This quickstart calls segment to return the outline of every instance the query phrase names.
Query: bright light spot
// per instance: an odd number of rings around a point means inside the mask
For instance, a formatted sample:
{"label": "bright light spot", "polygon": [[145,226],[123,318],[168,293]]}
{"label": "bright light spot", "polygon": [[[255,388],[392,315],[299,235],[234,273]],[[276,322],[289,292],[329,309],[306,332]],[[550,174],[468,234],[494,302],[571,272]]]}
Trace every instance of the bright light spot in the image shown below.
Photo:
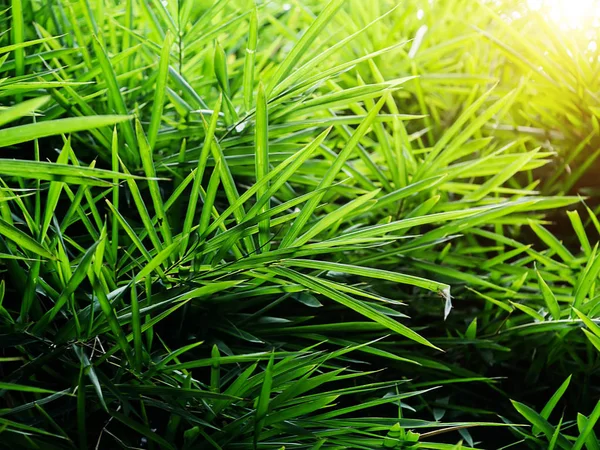
{"label": "bright light spot", "polygon": [[563,28],[568,29],[582,28],[583,23],[588,23],[600,17],[600,0],[527,0],[528,6],[531,10],[538,11],[545,14],[558,24]]}
{"label": "bright light spot", "polygon": [[528,3],[529,10],[530,9],[535,11],[539,11],[542,7],[543,3],[543,0],[529,0]]}
{"label": "bright light spot", "polygon": [[289,11],[291,9],[291,5],[287,3],[282,6],[282,7],[284,11]]}
{"label": "bright light spot", "polygon": [[424,13],[423,9],[419,9],[417,13],[417,16],[418,20],[422,20],[424,17]]}
{"label": "bright light spot", "polygon": [[417,31],[409,51],[408,56],[411,59],[413,59],[417,53],[422,43],[424,37],[428,30],[428,28],[426,25],[422,25]]}

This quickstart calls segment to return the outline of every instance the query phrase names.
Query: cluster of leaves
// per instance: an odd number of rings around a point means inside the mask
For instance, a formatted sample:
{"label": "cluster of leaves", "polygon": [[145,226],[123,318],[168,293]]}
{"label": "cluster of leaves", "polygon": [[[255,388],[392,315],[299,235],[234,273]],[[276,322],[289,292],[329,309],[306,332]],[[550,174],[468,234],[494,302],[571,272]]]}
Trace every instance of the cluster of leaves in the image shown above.
{"label": "cluster of leaves", "polygon": [[[440,14],[422,2],[348,1],[249,4],[241,0],[156,2],[147,0],[65,1],[12,0],[0,16],[5,33],[0,35],[0,243],[0,362],[0,445],[9,448],[390,448],[467,449],[496,447],[498,439],[535,448],[598,449],[593,429],[600,416],[593,376],[599,368],[600,328],[594,319],[600,315],[598,220],[581,198],[539,186],[538,171],[555,160],[555,152],[540,146],[535,133],[497,134],[501,121],[516,121],[530,84],[495,86],[494,65],[485,54],[507,29],[486,12],[465,36],[455,11],[489,11],[471,0],[446,0]],[[567,236],[552,234],[546,214],[569,206]],[[551,426],[559,401],[567,403],[569,417]],[[562,397],[572,376],[570,403]],[[466,45],[473,45],[473,56],[461,56]],[[492,57],[505,62],[505,47]]]}

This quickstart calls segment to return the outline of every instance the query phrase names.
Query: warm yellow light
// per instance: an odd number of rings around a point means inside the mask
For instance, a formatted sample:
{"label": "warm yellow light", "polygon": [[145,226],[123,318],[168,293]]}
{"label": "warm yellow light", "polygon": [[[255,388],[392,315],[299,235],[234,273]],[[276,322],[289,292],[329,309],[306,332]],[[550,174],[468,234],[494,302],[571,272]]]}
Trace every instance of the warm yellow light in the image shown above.
{"label": "warm yellow light", "polygon": [[592,23],[600,17],[600,0],[528,0],[529,9],[537,10],[549,16],[555,22],[563,28],[581,28],[584,23]]}

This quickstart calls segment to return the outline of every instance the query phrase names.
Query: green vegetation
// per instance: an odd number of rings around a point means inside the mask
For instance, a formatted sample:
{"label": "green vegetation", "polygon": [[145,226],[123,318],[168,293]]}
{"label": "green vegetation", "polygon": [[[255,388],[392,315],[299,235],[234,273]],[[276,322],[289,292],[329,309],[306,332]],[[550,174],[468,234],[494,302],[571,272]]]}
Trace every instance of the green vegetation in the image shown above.
{"label": "green vegetation", "polygon": [[247,0],[3,0],[0,15],[0,448],[15,449],[475,449],[519,448],[569,450],[600,450],[595,432],[600,416],[600,261],[597,181],[593,178],[600,152],[600,62],[594,41],[598,29],[567,31],[516,1],[435,0],[305,0],[262,2]]}

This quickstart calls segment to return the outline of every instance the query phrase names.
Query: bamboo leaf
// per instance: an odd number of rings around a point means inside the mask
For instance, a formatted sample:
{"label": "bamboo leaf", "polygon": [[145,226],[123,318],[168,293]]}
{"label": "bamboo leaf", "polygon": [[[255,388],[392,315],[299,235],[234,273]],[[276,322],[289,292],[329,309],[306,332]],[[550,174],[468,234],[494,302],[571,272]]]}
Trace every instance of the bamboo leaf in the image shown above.
{"label": "bamboo leaf", "polygon": [[58,119],[11,127],[0,130],[0,147],[5,147],[49,136],[72,133],[82,131],[103,127],[125,122],[130,120],[130,116],[123,116],[107,115],[105,116],[96,116]]}

